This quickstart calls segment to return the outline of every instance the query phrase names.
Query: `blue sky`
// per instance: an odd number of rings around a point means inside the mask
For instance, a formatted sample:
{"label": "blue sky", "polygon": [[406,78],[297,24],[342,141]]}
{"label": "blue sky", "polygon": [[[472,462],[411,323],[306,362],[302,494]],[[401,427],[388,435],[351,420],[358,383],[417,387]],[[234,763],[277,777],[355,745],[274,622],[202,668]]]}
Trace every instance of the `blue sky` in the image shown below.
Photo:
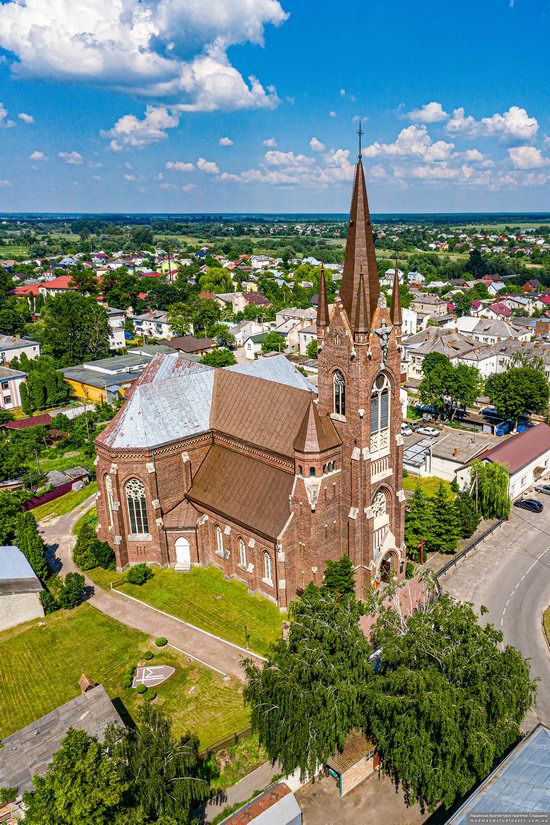
{"label": "blue sky", "polygon": [[464,0],[457,2],[421,0],[219,0],[0,0],[0,211],[215,211],[346,211],[349,205],[351,177],[357,149],[357,118],[364,117],[364,157],[373,212],[488,211],[550,211],[550,124],[548,78],[550,71],[550,4],[545,0]]}

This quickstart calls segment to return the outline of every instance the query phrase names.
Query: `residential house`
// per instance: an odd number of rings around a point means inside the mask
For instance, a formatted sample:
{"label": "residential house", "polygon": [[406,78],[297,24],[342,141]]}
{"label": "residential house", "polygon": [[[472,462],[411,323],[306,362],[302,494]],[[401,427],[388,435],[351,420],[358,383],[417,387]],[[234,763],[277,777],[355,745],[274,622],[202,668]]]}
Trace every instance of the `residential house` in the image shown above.
{"label": "residential house", "polygon": [[235,338],[236,346],[240,347],[244,346],[247,339],[251,336],[266,331],[266,325],[259,322],[243,319],[243,320],[234,325],[229,327],[229,333]]}
{"label": "residential house", "polygon": [[109,349],[120,349],[126,347],[125,330],[125,325],[126,315],[124,310],[111,307],[105,307],[108,316],[109,334]]}
{"label": "residential house", "polygon": [[474,339],[482,343],[494,344],[500,341],[515,340],[528,342],[530,340],[532,332],[529,328],[523,328],[515,326],[508,321],[502,320],[480,319],[472,329],[471,334]]}
{"label": "residential house", "polygon": [[186,335],[173,338],[167,342],[167,346],[171,349],[190,355],[201,356],[216,349],[217,347],[216,342],[207,338],[197,338],[192,335]]}
{"label": "residential house", "polygon": [[409,380],[421,380],[423,376],[422,365],[425,356],[433,352],[437,352],[446,356],[454,363],[458,363],[461,357],[475,349],[478,345],[473,338],[443,327],[429,326],[417,334],[402,340],[402,360]]}
{"label": "residential house", "polygon": [[134,317],[133,322],[136,335],[138,335],[160,339],[169,339],[173,337],[173,331],[168,319],[167,312],[159,310],[150,310],[150,311]]}
{"label": "residential house", "polygon": [[126,354],[84,363],[80,365],[62,369],[65,380],[75,397],[95,403],[111,402],[124,395],[129,386],[138,378],[154,356],[145,354],[130,353]]}
{"label": "residential house", "polygon": [[411,303],[411,308],[417,312],[418,322],[425,318],[432,319],[438,319],[448,314],[447,302],[434,295],[421,293],[416,295]]}
{"label": "residential house", "polygon": [[41,351],[41,346],[39,342],[14,336],[4,335],[0,335],[0,364],[7,365],[15,358],[19,358],[24,352],[30,360],[40,357]]}
{"label": "residential house", "polygon": [[253,335],[248,338],[245,343],[245,357],[250,360],[254,360],[258,356],[262,354],[262,343],[268,333],[265,332]]}
{"label": "residential house", "polygon": [[254,306],[260,308],[266,309],[270,307],[270,303],[268,299],[259,292],[244,292],[243,296],[247,306]]}
{"label": "residential house", "polygon": [[478,317],[483,317],[491,319],[507,318],[508,319],[512,317],[512,311],[508,305],[503,302],[498,302],[484,307],[478,314]]}
{"label": "residential house", "polygon": [[409,284],[414,285],[420,287],[424,286],[426,280],[425,276],[420,273],[416,271],[411,271],[407,273],[407,280]]}
{"label": "residential house", "polygon": [[284,782],[279,782],[258,795],[223,820],[223,825],[302,825],[302,813],[295,796],[290,787]]}
{"label": "residential house", "polygon": [[72,277],[69,275],[63,275],[53,279],[46,283],[41,284],[39,288],[39,292],[44,298],[55,295],[68,293],[67,292],[76,289],[72,284]]}
{"label": "residential house", "polygon": [[229,309],[233,314],[237,314],[238,312],[242,312],[247,305],[247,301],[241,292],[232,292],[234,293],[216,294],[215,293],[214,298],[221,307],[223,309]]}
{"label": "residential house", "polygon": [[498,294],[501,290],[505,289],[506,285],[503,281],[492,281],[488,286],[488,291],[489,295],[494,296]]}
{"label": "residential house", "polygon": [[299,349],[300,356],[301,355],[307,356],[307,348],[312,341],[317,341],[317,327],[315,323],[311,325],[303,328],[298,331]]}
{"label": "residential house", "polygon": [[27,373],[0,366],[0,410],[11,410],[21,407],[21,385],[26,382]]}

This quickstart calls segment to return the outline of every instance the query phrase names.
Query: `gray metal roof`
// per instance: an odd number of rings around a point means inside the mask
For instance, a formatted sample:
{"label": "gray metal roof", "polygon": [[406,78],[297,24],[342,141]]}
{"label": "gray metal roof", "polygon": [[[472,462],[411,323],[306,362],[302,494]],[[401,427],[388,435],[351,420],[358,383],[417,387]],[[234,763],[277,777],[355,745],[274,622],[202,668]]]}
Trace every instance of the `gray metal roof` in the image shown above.
{"label": "gray metal roof", "polygon": [[16,787],[21,791],[32,788],[32,778],[34,774],[44,775],[53,756],[69,728],[82,729],[102,740],[107,728],[112,723],[123,725],[122,721],[102,685],[98,685],[92,689],[61,706],[17,732],[3,739],[0,751],[0,787]]}
{"label": "gray metal roof", "polygon": [[15,546],[0,546],[0,580],[27,579],[35,580],[37,578],[29,562],[21,550]]}
{"label": "gray metal roof", "polygon": [[230,371],[242,373],[300,389],[311,390],[312,386],[297,368],[288,360],[284,354],[279,354],[266,358],[261,358],[257,360],[225,367],[226,371]]}
{"label": "gray metal roof", "polygon": [[523,740],[468,799],[464,804],[447,822],[456,825],[467,825],[470,813],[481,814],[548,813],[550,809],[550,729],[540,724],[534,731]]}
{"label": "gray metal roof", "polygon": [[38,342],[28,339],[23,339],[16,336],[0,335],[0,349],[4,351],[14,349],[35,346],[39,346]]}
{"label": "gray metal roof", "polygon": [[135,381],[141,375],[142,371],[136,371],[113,374],[100,372],[82,367],[70,367],[62,370],[63,374],[66,379],[75,381],[95,387],[99,388],[103,388]]}

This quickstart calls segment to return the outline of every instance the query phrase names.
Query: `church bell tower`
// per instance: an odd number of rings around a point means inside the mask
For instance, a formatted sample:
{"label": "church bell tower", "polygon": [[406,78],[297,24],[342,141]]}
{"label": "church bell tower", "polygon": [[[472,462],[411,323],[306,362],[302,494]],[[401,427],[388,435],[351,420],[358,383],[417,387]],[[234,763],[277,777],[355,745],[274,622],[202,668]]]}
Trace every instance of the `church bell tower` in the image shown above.
{"label": "church bell tower", "polygon": [[330,417],[342,442],[341,501],[342,548],[355,565],[358,596],[364,596],[370,585],[393,577],[403,579],[405,562],[404,527],[405,500],[402,485],[403,440],[400,432],[402,420],[400,397],[401,351],[400,345],[402,318],[399,297],[399,280],[396,268],[390,308],[380,290],[365,180],[360,148],[356,167],[341,288],[329,316],[324,272],[321,278],[317,319],[319,414]]}

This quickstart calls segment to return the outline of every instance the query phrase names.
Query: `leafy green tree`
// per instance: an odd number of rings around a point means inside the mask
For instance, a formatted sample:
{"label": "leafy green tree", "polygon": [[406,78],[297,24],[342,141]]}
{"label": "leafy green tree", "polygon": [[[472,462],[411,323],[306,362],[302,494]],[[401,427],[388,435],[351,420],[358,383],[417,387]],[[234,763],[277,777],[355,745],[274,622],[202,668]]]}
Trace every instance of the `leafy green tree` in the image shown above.
{"label": "leafy green tree", "polygon": [[417,484],[412,497],[408,499],[406,506],[405,527],[405,539],[408,557],[414,560],[420,560],[420,543],[424,542],[425,551],[431,548],[432,537],[434,528],[434,514],[431,500],[427,497],[421,487]]}
{"label": "leafy green tree", "polygon": [[452,421],[459,410],[463,410],[474,404],[481,391],[482,385],[480,373],[475,367],[462,364],[453,365],[446,356],[436,353],[432,353],[425,357],[423,364],[423,372],[424,376],[419,385],[419,392],[422,403],[431,405],[436,411],[439,417],[445,417]]}
{"label": "leafy green tree", "polygon": [[44,580],[48,578],[49,574],[46,552],[46,547],[38,531],[36,522],[31,512],[27,511],[18,513],[16,520],[16,539],[17,545],[26,557],[35,573],[40,579]]}
{"label": "leafy green tree", "polygon": [[487,274],[489,270],[486,260],[478,249],[474,248],[470,252],[468,261],[466,265],[466,270],[476,278],[480,278]]}
{"label": "leafy green tree", "polygon": [[219,346],[228,349],[234,349],[236,345],[236,340],[234,336],[230,333],[228,327],[224,325],[219,325],[219,329],[216,330],[215,334],[215,338]]}
{"label": "leafy green tree", "polygon": [[342,599],[335,593],[309,585],[302,596],[293,602],[292,619],[288,640],[281,640],[274,645],[262,669],[249,659],[245,663],[247,682],[244,692],[245,701],[251,710],[251,723],[270,759],[279,761],[283,774],[292,773],[298,766],[302,777],[312,777],[331,755],[343,748],[349,731],[355,726],[363,727],[362,698],[373,673],[373,664],[370,660],[371,648],[359,627],[358,620],[363,611],[362,605],[353,598]]}
{"label": "leafy green tree", "polygon": [[44,326],[42,341],[45,352],[52,355],[59,363],[66,366],[78,364],[87,359],[97,359],[109,354],[109,327],[105,310],[94,299],[72,291],[49,298],[45,304],[42,316]]}
{"label": "leafy green tree", "polygon": [[233,288],[230,274],[227,269],[220,267],[209,267],[206,273],[202,275],[199,280],[199,286],[202,291],[210,292],[216,294],[222,294],[231,292]]}
{"label": "leafy green tree", "polygon": [[269,332],[262,341],[261,346],[264,353],[275,351],[278,352],[283,352],[286,348],[286,342],[285,337],[276,332]]}
{"label": "leafy green tree", "polygon": [[455,499],[455,506],[460,528],[460,534],[462,538],[469,538],[475,531],[479,525],[480,517],[475,501],[467,492],[459,492]]}
{"label": "leafy green tree", "polygon": [[331,592],[335,594],[344,595],[354,594],[355,579],[353,562],[349,557],[344,555],[337,561],[328,560],[325,562],[324,587]]}
{"label": "leafy green tree", "polygon": [[468,293],[462,292],[452,298],[455,305],[458,316],[467,316],[471,314],[472,300],[472,296]]}
{"label": "leafy green tree", "polygon": [[221,308],[215,299],[209,298],[200,299],[194,307],[193,316],[193,322],[196,330],[205,330],[207,335],[210,334],[210,329],[221,319]]}
{"label": "leafy green tree", "polygon": [[98,566],[98,562],[95,553],[95,546],[98,541],[93,525],[89,522],[85,521],[79,529],[77,540],[72,554],[73,560],[78,567],[84,571],[92,569]]}
{"label": "leafy green tree", "polygon": [[529,666],[517,650],[508,645],[501,651],[502,634],[490,624],[481,628],[471,607],[444,594],[429,611],[419,611],[405,621],[392,609],[382,609],[375,628],[376,643],[383,651],[382,670],[368,685],[368,695],[364,710],[366,730],[383,756],[382,770],[402,786],[408,805],[418,801],[423,808],[434,810],[442,801],[446,809],[489,774],[494,764],[520,737],[520,724],[533,702],[536,687],[529,677]]}
{"label": "leafy green tree", "polygon": [[549,387],[546,377],[539,369],[529,366],[512,367],[504,372],[491,375],[487,380],[485,387],[486,393],[499,414],[516,422],[520,416],[529,416],[534,413],[543,414],[547,412],[549,397]]}
{"label": "leafy green tree", "polygon": [[140,712],[139,729],[112,728],[107,732],[106,745],[116,764],[124,764],[124,781],[128,788],[127,798],[131,808],[138,808],[144,813],[147,822],[189,823],[191,813],[199,803],[208,799],[211,794],[209,783],[198,755],[198,738],[187,735],[178,739],[173,738],[170,721],[157,709],[149,704],[145,704]]}
{"label": "leafy green tree", "polygon": [[448,495],[442,482],[440,482],[436,495],[431,499],[433,517],[432,528],[429,543],[429,549],[436,552],[447,553],[453,552],[456,548],[460,539],[460,525],[456,508],[453,501]]}
{"label": "leafy green tree", "polygon": [[24,501],[29,498],[29,493],[26,491],[4,491],[0,492],[0,544],[4,545],[14,543],[16,533],[17,521],[17,516],[22,513]]}
{"label": "leafy green tree", "polygon": [[169,306],[168,311],[168,319],[173,332],[178,336],[182,336],[189,333],[193,312],[193,308],[191,304],[185,303],[176,303]]}
{"label": "leafy green tree", "polygon": [[485,518],[507,518],[510,511],[509,480],[509,474],[507,468],[497,462],[485,462],[474,460],[470,468],[471,488],[471,494],[481,515]]}
{"label": "leafy green tree", "polygon": [[84,576],[74,572],[69,572],[65,577],[65,581],[59,593],[59,603],[62,608],[67,609],[74,609],[82,600],[84,585]]}
{"label": "leafy green tree", "polygon": [[229,350],[219,349],[205,354],[201,359],[201,363],[215,367],[223,367],[235,364],[236,360],[234,353]]}
{"label": "leafy green tree", "polygon": [[123,797],[129,785],[124,776],[124,766],[107,753],[98,741],[82,730],[69,729],[44,777],[35,774],[33,779],[34,791],[25,792],[24,799],[26,807],[25,822],[31,825],[107,825],[113,822],[113,817],[121,806]]}
{"label": "leafy green tree", "polygon": [[318,357],[318,344],[317,339],[313,339],[313,340],[309,342],[306,348],[306,353],[308,358],[315,359]]}

